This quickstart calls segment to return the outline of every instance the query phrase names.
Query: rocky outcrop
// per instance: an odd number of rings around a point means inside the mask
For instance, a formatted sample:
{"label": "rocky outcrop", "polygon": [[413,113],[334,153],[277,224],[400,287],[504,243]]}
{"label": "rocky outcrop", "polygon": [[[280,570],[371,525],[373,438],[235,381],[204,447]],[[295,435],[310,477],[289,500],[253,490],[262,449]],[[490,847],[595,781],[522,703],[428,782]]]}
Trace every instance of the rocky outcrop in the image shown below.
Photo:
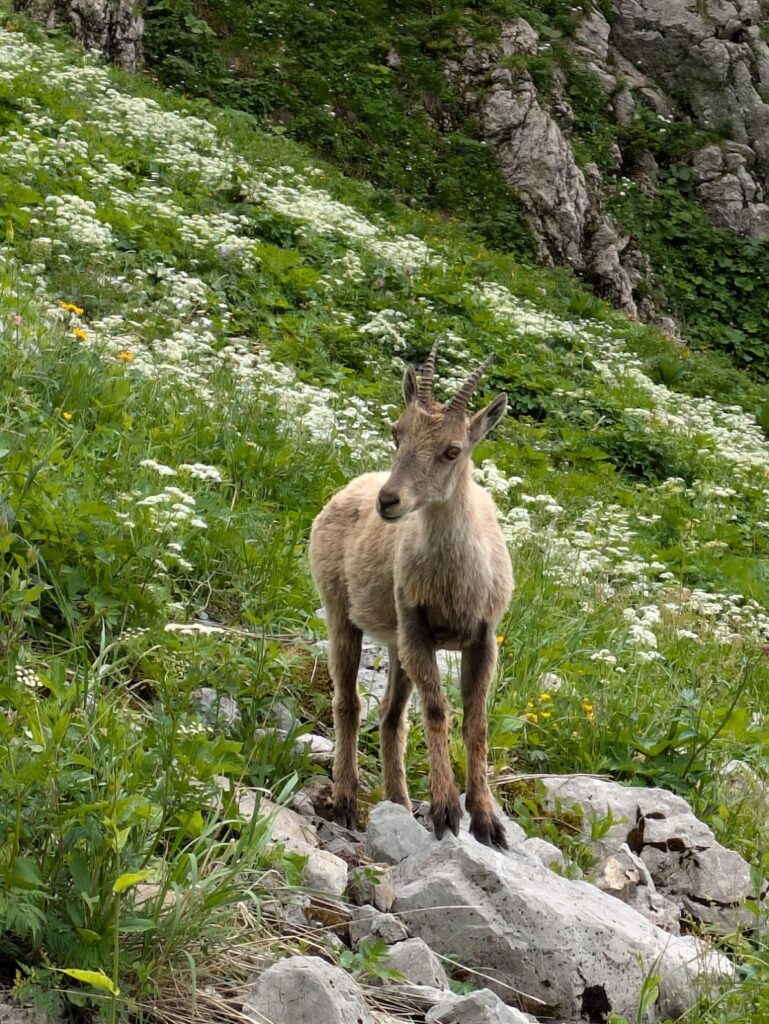
{"label": "rocky outcrop", "polygon": [[749,864],[737,853],[722,846],[706,824],[697,819],[685,799],[664,790],[622,786],[617,783],[587,777],[551,776],[543,780],[551,805],[578,806],[585,816],[585,834],[590,835],[592,819],[611,815],[612,824],[605,836],[593,843],[597,861],[595,877],[599,887],[638,907],[649,918],[675,931],[675,918],[689,917],[731,933],[738,926],[753,927],[756,915],[745,902],[755,903],[766,895],[766,889],[756,893]]}
{"label": "rocky outcrop", "polygon": [[561,94],[551,110],[544,106],[526,67],[505,65],[505,58],[537,52],[538,36],[524,19],[515,19],[503,25],[498,49],[479,50],[469,38],[462,59],[450,63],[446,70],[459,85],[467,103],[478,119],[484,140],[495,148],[502,174],[521,199],[540,247],[539,256],[544,263],[567,263],[586,276],[600,294],[629,313],[636,314],[631,274],[622,261],[629,240],[620,236],[601,206],[601,177],[594,164],[581,169],[559,122],[569,122],[572,112]]}
{"label": "rocky outcrop", "polygon": [[[667,119],[688,122],[720,138],[700,149],[692,159],[695,190],[714,225],[757,240],[769,239],[769,206],[763,200],[769,186],[769,46],[762,37],[760,4],[753,0],[615,0],[609,20],[599,9],[590,10],[576,27],[570,46],[576,58],[597,76],[606,95],[607,108],[619,124],[635,121],[642,106]],[[603,209],[604,181],[595,165],[579,165],[572,144],[573,113],[565,96],[563,71],[556,69],[547,100],[539,93],[525,63],[548,49],[527,21],[517,17],[502,25],[497,46],[481,48],[469,36],[459,38],[464,52],[446,67],[478,121],[484,140],[495,149],[501,171],[524,205],[544,263],[567,263],[590,281],[598,293],[632,314],[637,311],[636,289],[649,281],[651,269],[632,241],[622,236]],[[652,153],[634,151],[634,175],[646,190],[655,188],[656,166]],[[645,297],[638,310],[647,319],[657,315]],[[615,169],[621,166],[624,155],[615,146]]]}
{"label": "rocky outcrop", "polygon": [[69,24],[77,40],[87,49],[97,49],[124,70],[133,71],[141,64],[141,43],[143,32],[143,20],[138,0],[14,0],[14,8],[39,21],[50,29]]}
{"label": "rocky outcrop", "polygon": [[632,1016],[636,1012],[644,979],[651,968],[661,977],[659,1013],[677,1018],[696,1001],[696,983],[701,974],[730,972],[727,960],[710,954],[693,936],[674,937],[656,927],[635,911],[587,883],[570,881],[553,873],[515,846],[505,853],[484,847],[462,832],[459,838],[447,837],[410,856],[394,869],[395,912],[438,953],[461,958],[462,965],[482,972],[490,988],[504,1000],[519,999],[525,1009],[539,1016],[604,1021],[611,1013]]}
{"label": "rocky outcrop", "polygon": [[[611,815],[608,830],[595,842],[596,866],[590,882],[563,877],[564,859],[552,845],[529,837],[499,809],[511,845],[507,851],[482,846],[468,833],[469,816],[463,815],[459,836],[448,835],[439,841],[402,806],[382,801],[371,809],[368,835],[349,834],[350,845],[391,863],[350,864],[346,894],[358,907],[334,903],[339,912],[331,926],[319,913],[318,893],[300,894],[295,913],[311,925],[317,956],[267,957],[245,1000],[244,1013],[258,1022],[390,1024],[388,1014],[371,1010],[370,1002],[401,1020],[453,1024],[536,1024],[536,1020],[605,1021],[616,1015],[635,1019],[649,972],[659,978],[659,995],[647,1019],[676,1019],[695,1005],[705,983],[733,976],[731,961],[691,934],[680,935],[682,914],[719,928],[743,925],[742,902],[752,896],[748,866],[738,854],[722,847],[681,798],[664,790],[635,788],[584,776],[549,776],[543,781],[552,806],[580,805],[588,841],[593,817]],[[300,844],[310,858],[340,838],[326,823],[266,804],[274,837],[287,846]],[[387,944],[387,971],[370,978],[368,990],[326,960],[350,947],[360,953],[375,942]],[[446,965],[461,965],[460,976],[485,986],[461,997],[450,990]],[[728,771],[740,773],[752,788],[754,779],[746,765],[733,765]],[[286,934],[303,934],[290,919]],[[339,890],[335,884],[329,893],[333,904]]]}
{"label": "rocky outcrop", "polygon": [[714,224],[755,239],[769,238],[769,209],[763,200],[769,181],[769,46],[762,37],[759,0],[616,0],[610,25],[599,12],[592,12],[578,45],[605,77],[608,91],[615,94],[615,110],[621,120],[631,116],[637,101],[664,115],[686,120],[721,137],[721,141],[702,148],[693,159],[697,193]]}

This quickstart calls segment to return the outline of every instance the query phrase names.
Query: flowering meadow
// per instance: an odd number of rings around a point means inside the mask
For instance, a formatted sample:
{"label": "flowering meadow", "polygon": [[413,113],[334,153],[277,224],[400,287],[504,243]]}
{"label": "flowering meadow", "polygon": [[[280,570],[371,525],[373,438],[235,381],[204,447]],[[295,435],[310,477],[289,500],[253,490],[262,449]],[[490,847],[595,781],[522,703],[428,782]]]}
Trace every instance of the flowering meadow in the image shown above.
{"label": "flowering meadow", "polygon": [[[316,732],[330,727],[330,684],[312,644],[325,634],[305,557],[309,524],[328,496],[356,473],[388,463],[404,360],[418,364],[439,337],[436,394],[444,398],[487,353],[495,356],[477,401],[507,390],[512,412],[477,454],[477,477],[494,494],[514,559],[517,587],[500,639],[500,667],[489,712],[493,774],[582,771],[680,791],[760,876],[768,865],[766,812],[756,793],[734,786],[723,765],[740,758],[761,778],[769,767],[769,440],[763,426],[768,390],[715,355],[696,354],[610,310],[566,273],[521,267],[450,223],[407,209],[324,166],[284,139],[257,131],[247,116],[170,98],[143,81],[121,76],[5,12],[0,33],[0,528],[0,695],[0,872],[0,974],[49,1007],[97,1002],[106,1016],[168,1005],[168,991],[201,986],[247,920],[250,938],[271,935],[266,895],[275,903],[276,876],[301,885],[301,862],[267,843],[269,823],[237,812],[233,788],[242,783],[284,798],[319,770],[269,728],[277,700]],[[769,975],[760,936],[735,936],[742,972],[734,988],[702,1008],[701,1022],[761,1020]],[[426,796],[426,758],[420,723],[414,718],[407,757],[412,793]],[[376,721],[362,730],[364,778],[372,801],[379,797]],[[501,781],[499,799],[527,811],[527,827],[548,829],[533,795]],[[451,746],[460,776],[464,761],[457,719]],[[238,706],[226,721],[219,714],[227,698]]]}

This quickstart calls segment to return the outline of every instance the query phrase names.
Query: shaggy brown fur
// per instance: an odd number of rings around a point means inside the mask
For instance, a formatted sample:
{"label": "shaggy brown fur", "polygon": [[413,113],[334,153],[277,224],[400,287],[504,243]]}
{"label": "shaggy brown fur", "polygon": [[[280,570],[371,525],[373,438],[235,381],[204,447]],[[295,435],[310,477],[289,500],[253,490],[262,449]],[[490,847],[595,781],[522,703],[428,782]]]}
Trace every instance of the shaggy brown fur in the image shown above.
{"label": "shaggy brown fur", "polygon": [[380,723],[385,798],[411,808],[403,765],[408,699],[415,684],[419,692],[430,761],[431,817],[439,839],[448,827],[457,835],[462,811],[448,753],[449,706],[442,687],[435,656],[437,647],[461,651],[461,688],[468,767],[466,805],[471,817],[471,831],[479,841],[506,847],[505,830],[496,816],[487,780],[486,700],[497,657],[496,628],[508,604],[513,586],[511,563],[491,496],[472,479],[471,454],[478,442],[505,415],[507,400],[503,394],[469,420],[464,412],[485,364],[479,368],[447,406],[432,403],[431,390],[436,347],[432,348],[419,385],[412,367],[406,369],[403,386],[406,408],[393,428],[397,451],[391,473],[369,473],[355,479],[332,498],[313,523],[310,546],[311,569],[325,606],[330,640],[329,669],[335,686],[334,711],[336,738],[334,806],[336,819],[352,828],[356,821],[358,783],[357,744],[361,706],[356,686],[363,630],[389,646],[390,672]]}

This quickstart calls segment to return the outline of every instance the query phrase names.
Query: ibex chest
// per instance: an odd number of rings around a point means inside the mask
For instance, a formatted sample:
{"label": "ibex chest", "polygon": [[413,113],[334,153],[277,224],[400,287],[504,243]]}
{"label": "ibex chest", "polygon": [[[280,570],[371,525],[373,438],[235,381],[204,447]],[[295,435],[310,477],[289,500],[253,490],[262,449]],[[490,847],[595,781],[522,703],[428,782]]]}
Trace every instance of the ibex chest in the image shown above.
{"label": "ibex chest", "polygon": [[453,616],[449,617],[439,608],[422,605],[418,607],[418,615],[430,632],[435,647],[450,650],[461,650],[475,643],[486,628],[486,624],[483,620],[461,621]]}

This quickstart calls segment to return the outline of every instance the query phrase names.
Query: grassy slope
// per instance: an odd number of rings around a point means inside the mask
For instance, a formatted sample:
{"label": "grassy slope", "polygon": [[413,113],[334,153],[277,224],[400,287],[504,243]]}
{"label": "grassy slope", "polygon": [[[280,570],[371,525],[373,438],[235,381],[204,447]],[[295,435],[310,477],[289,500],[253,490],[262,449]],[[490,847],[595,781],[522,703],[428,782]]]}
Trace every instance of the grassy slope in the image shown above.
{"label": "grassy slope", "polygon": [[[309,523],[327,496],[354,472],[388,463],[387,424],[398,406],[401,359],[420,360],[436,336],[444,338],[438,368],[444,388],[492,350],[486,393],[507,389],[513,413],[478,455],[482,476],[495,492],[517,564],[518,589],[506,621],[490,727],[495,768],[600,771],[680,790],[762,872],[766,822],[719,782],[717,767],[736,755],[764,769],[766,742],[769,445],[752,415],[766,400],[765,390],[713,356],[689,355],[595,301],[567,274],[525,269],[442,220],[404,208],[315,161],[287,140],[259,132],[246,116],[174,100],[137,80],[124,79],[14,23],[0,37],[0,186],[5,242],[0,253],[2,525],[2,681],[0,842],[2,953],[32,971],[32,985],[50,986],[53,967],[100,969],[144,1000],[197,950],[201,971],[233,933],[230,903],[244,900],[258,910],[262,873],[277,855],[264,846],[262,825],[217,804],[215,775],[279,789],[313,770],[273,736],[251,742],[278,695],[309,721],[329,722],[328,686],[308,682],[314,661],[305,644],[322,631],[303,555]],[[699,1020],[756,1020],[766,1011],[761,948],[746,946],[747,980]],[[206,684],[237,700],[242,718],[225,730],[204,719],[192,692]],[[413,794],[426,795],[426,766],[420,726],[414,722],[407,757]],[[363,729],[366,775],[377,798],[375,725]],[[159,888],[137,905],[136,873]],[[164,911],[164,895],[178,887],[183,913]],[[452,750],[462,773],[458,722]]]}

